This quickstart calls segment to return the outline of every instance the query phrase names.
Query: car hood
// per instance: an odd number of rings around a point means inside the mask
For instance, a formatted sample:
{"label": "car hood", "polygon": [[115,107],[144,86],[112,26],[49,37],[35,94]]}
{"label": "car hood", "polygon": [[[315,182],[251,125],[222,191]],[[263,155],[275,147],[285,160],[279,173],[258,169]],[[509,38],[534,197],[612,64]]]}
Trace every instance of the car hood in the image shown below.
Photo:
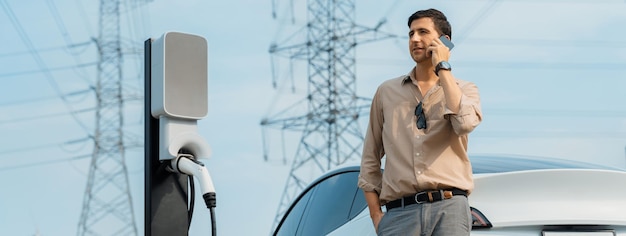
{"label": "car hood", "polygon": [[534,225],[626,225],[626,172],[605,170],[575,169],[554,169],[550,170],[537,170],[475,175],[475,188],[469,197],[470,205],[482,212],[494,227],[502,227]]}

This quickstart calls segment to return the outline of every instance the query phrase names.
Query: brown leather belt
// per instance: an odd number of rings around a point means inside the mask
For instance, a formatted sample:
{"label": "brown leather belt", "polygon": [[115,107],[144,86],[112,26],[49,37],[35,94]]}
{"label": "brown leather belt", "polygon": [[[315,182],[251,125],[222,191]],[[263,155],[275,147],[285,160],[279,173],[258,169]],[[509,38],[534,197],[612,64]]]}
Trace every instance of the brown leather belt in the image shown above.
{"label": "brown leather belt", "polygon": [[409,196],[389,202],[385,205],[388,210],[398,207],[405,206],[413,204],[417,204],[430,203],[452,198],[453,196],[460,195],[467,196],[467,192],[463,190],[456,188],[451,189],[426,191],[420,192],[414,195]]}

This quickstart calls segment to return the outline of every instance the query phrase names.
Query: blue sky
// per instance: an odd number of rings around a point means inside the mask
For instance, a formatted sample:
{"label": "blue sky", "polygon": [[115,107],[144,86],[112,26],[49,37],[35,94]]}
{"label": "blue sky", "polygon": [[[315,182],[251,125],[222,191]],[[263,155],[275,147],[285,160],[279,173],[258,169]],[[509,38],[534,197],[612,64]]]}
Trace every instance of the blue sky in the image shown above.
{"label": "blue sky", "polygon": [[[555,157],[626,167],[626,39],[626,2],[616,0],[579,1],[573,0],[523,1],[519,0],[473,1],[356,1],[356,19],[361,25],[372,26],[386,18],[382,29],[393,34],[406,35],[406,18],[416,10],[434,7],[445,12],[452,24],[455,47],[450,61],[458,78],[475,82],[480,89],[485,121],[471,134],[469,154],[510,154]],[[268,48],[272,42],[281,42],[306,23],[304,4],[294,4],[294,25],[290,25],[289,1],[276,1],[278,19],[272,19],[272,1],[245,1],[158,0],[147,3],[124,3],[122,36],[126,55],[124,72],[125,115],[125,138],[133,148],[129,148],[126,157],[134,209],[139,234],[143,234],[143,112],[141,99],[143,92],[142,58],[143,41],[170,31],[192,33],[206,38],[209,46],[209,115],[199,122],[200,133],[206,138],[214,153],[209,160],[204,160],[214,180],[218,199],[217,213],[218,231],[221,235],[268,235],[290,167],[282,164],[283,156],[291,161],[298,141],[286,141],[283,153],[280,131],[268,132],[270,161],[264,161],[260,120],[285,108],[306,95],[306,65],[296,64],[293,94],[291,82],[283,76],[279,78],[277,88],[273,89]],[[84,196],[93,141],[95,97],[90,87],[95,85],[97,54],[92,38],[98,38],[98,1],[32,1],[0,0],[0,142],[0,225],[5,235],[76,235]],[[402,38],[364,44],[357,47],[357,83],[359,95],[369,98],[382,81],[408,72],[413,65],[408,54],[406,40]],[[197,204],[190,235],[208,235],[210,218],[203,205]],[[288,140],[297,140],[298,133],[287,133]]]}

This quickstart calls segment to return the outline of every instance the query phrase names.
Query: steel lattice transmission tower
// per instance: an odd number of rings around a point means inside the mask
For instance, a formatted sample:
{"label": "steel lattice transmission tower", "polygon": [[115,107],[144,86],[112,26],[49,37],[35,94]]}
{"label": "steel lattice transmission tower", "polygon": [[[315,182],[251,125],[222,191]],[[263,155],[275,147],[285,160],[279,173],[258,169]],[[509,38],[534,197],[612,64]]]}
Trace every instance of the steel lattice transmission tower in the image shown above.
{"label": "steel lattice transmission tower", "polygon": [[[307,35],[306,42],[285,46],[272,44],[269,51],[272,56],[272,67],[276,56],[283,57],[293,60],[305,60],[308,65],[308,94],[305,100],[308,110],[306,114],[293,117],[276,117],[266,118],[261,121],[262,126],[303,132],[302,134],[279,205],[274,223],[274,229],[291,202],[314,178],[326,171],[351,159],[360,159],[363,137],[358,121],[360,114],[368,111],[370,100],[358,97],[356,93],[356,64],[355,53],[357,44],[395,36],[377,31],[382,23],[373,28],[360,26],[355,23],[355,0],[308,0],[307,5],[308,18],[306,27]],[[277,114],[290,114],[288,110]]]}
{"label": "steel lattice transmission tower", "polygon": [[97,102],[96,113],[96,126],[94,138],[94,146],[78,229],[78,235],[138,235],[129,187],[128,174],[125,162],[125,152],[123,124],[122,68],[123,58],[120,37],[120,0],[100,0],[99,19],[99,34],[97,40],[97,45],[99,54],[98,67],[98,76],[95,89]]}

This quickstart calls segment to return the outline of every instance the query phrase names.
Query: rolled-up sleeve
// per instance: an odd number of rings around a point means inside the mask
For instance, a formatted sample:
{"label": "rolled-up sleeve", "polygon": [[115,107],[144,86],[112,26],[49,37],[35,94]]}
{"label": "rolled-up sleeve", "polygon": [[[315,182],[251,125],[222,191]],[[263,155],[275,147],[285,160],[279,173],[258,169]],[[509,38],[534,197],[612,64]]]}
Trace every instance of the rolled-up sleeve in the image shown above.
{"label": "rolled-up sleeve", "polygon": [[461,87],[462,95],[460,101],[459,112],[455,113],[448,109],[446,109],[445,114],[449,119],[453,127],[455,133],[460,136],[468,134],[472,131],[479,125],[482,120],[482,114],[481,109],[479,92],[477,87],[474,83],[470,82],[466,82],[458,85]]}
{"label": "rolled-up sleeve", "polygon": [[363,150],[360,171],[358,182],[358,187],[365,191],[374,191],[380,194],[382,185],[381,159],[384,155],[384,149],[382,143],[382,134],[383,120],[382,105],[379,97],[380,87],[374,96],[370,109],[369,123],[368,126],[365,139],[363,145]]}

